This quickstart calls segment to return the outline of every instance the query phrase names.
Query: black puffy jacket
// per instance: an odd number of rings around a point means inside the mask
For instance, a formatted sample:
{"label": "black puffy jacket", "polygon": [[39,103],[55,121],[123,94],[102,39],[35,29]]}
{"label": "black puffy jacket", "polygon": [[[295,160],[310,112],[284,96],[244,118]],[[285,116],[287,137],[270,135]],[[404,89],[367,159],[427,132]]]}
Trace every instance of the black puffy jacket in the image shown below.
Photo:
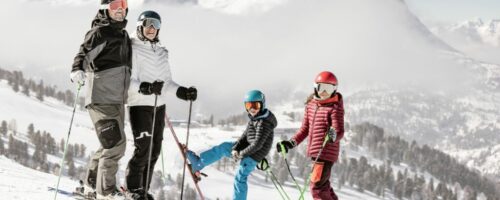
{"label": "black puffy jacket", "polygon": [[273,113],[266,109],[259,115],[255,117],[249,116],[250,120],[243,135],[239,138],[233,147],[233,149],[239,152],[241,156],[245,157],[249,156],[256,161],[259,162],[268,154],[272,147],[274,135],[274,129],[277,125],[277,121]]}

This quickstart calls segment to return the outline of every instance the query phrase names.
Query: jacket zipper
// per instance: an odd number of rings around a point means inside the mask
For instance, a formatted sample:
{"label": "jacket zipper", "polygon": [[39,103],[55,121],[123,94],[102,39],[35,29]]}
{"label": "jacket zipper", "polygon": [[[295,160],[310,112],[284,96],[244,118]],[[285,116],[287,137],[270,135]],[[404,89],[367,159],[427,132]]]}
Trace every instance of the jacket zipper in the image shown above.
{"label": "jacket zipper", "polygon": [[311,142],[312,144],[312,139],[314,131],[316,116],[317,112],[319,108],[318,104],[317,106],[316,104],[315,110],[313,116],[311,131],[310,131],[311,133],[309,137],[310,141],[311,146],[312,145]]}

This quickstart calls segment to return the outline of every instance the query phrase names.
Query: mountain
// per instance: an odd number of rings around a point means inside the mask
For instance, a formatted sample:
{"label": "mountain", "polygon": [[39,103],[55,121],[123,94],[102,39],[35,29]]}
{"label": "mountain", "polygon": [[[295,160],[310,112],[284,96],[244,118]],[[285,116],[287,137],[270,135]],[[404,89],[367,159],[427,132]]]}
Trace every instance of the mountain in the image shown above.
{"label": "mountain", "polygon": [[464,39],[467,41],[476,43],[483,44],[495,47],[500,47],[500,20],[496,19],[490,20],[486,22],[480,18],[457,23],[449,25],[445,25],[439,26],[433,28],[433,32],[442,37],[459,37]]}

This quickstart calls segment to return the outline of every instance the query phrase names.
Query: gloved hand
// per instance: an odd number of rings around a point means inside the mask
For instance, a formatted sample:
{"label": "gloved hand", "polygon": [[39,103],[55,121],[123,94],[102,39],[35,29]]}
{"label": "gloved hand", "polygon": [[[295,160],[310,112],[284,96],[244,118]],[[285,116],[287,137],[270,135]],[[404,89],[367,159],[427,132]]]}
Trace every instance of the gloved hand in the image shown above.
{"label": "gloved hand", "polygon": [[294,148],[296,146],[295,141],[291,140],[284,140],[282,141],[277,143],[276,148],[277,148],[277,152],[280,153],[282,151],[281,146],[282,144],[284,147],[285,153],[288,153],[288,150]]}
{"label": "gloved hand", "polygon": [[78,71],[74,71],[70,73],[70,77],[71,81],[78,84],[83,86],[85,83],[86,76],[84,71],[80,70],[76,70]]}
{"label": "gloved hand", "polygon": [[187,88],[185,87],[180,86],[177,91],[176,94],[176,96],[180,99],[182,99],[186,101],[190,101],[188,100],[195,101],[197,98],[197,89],[194,87]]}
{"label": "gloved hand", "polygon": [[139,87],[139,91],[138,92],[145,95],[149,95],[153,94],[152,89],[151,91],[152,87],[152,84],[148,82],[141,82]]}
{"label": "gloved hand", "polygon": [[234,162],[238,162],[241,158],[241,157],[238,151],[234,150],[231,152],[232,157]]}
{"label": "gloved hand", "polygon": [[145,95],[149,95],[153,94],[157,95],[161,95],[162,88],[164,83],[163,81],[156,81],[152,83],[146,82],[141,82],[140,86],[139,87],[139,93],[141,93]]}
{"label": "gloved hand", "polygon": [[257,165],[257,169],[258,169],[262,171],[266,171],[270,167],[268,162],[266,158],[263,158]]}
{"label": "gloved hand", "polygon": [[152,83],[152,87],[151,89],[152,93],[157,95],[161,95],[161,93],[164,83],[163,81],[156,81]]}
{"label": "gloved hand", "polygon": [[186,95],[187,99],[193,101],[195,101],[197,98],[197,89],[195,87],[191,86],[192,87],[189,87],[187,92]]}
{"label": "gloved hand", "polygon": [[334,127],[330,127],[329,131],[328,129],[328,134],[327,132],[329,139],[328,137],[328,142],[332,142],[332,143],[336,141],[337,134],[335,129]]}

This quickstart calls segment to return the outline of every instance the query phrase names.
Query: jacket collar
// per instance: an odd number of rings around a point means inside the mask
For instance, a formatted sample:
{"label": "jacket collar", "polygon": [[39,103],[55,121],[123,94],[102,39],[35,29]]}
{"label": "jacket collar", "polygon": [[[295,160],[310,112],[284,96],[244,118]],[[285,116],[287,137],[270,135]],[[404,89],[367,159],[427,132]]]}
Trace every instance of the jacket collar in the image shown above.
{"label": "jacket collar", "polygon": [[311,101],[315,104],[319,106],[323,106],[333,104],[335,104],[341,101],[342,101],[342,95],[340,93],[336,93],[333,97],[323,100],[320,100],[315,98]]}
{"label": "jacket collar", "polygon": [[254,117],[249,114],[248,115],[251,120],[257,120],[266,118],[270,115],[270,111],[268,109],[264,109],[264,110],[260,112]]}

